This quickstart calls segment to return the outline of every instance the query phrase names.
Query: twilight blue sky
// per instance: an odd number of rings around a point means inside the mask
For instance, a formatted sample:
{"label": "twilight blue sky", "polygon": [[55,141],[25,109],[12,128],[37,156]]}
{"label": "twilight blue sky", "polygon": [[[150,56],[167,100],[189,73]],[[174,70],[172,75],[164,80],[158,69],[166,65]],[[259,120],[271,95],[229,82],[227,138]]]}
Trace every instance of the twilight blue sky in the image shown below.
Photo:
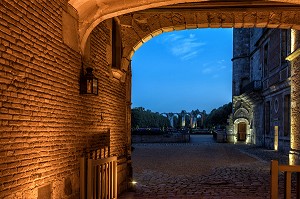
{"label": "twilight blue sky", "polygon": [[161,34],[148,41],[137,50],[132,59],[132,107],[143,107],[154,112],[181,112],[181,110],[189,111],[198,109],[205,110],[209,113],[213,108],[217,108],[231,101],[232,87],[232,66],[231,62],[232,54],[232,29],[196,29],[192,30],[175,31]]}

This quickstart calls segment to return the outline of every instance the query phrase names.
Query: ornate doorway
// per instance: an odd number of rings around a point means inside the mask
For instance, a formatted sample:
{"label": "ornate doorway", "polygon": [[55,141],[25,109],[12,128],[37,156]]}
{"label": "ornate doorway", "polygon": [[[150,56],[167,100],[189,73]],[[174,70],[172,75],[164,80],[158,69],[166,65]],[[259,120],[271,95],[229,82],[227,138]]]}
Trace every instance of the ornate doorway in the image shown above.
{"label": "ornate doorway", "polygon": [[240,122],[238,125],[238,130],[237,137],[238,141],[246,141],[246,129],[247,127],[245,122]]}

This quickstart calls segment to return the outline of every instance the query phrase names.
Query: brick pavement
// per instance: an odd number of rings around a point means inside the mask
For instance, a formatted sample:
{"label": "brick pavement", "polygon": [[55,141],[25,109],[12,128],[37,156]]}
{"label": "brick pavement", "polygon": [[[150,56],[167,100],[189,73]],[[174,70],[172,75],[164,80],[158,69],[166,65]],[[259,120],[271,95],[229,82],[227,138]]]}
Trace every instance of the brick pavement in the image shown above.
{"label": "brick pavement", "polygon": [[[267,150],[257,147],[249,145],[238,145],[222,143],[216,143],[206,137],[204,142],[194,143],[170,144],[136,144],[133,153],[133,164],[134,178],[137,182],[135,191],[126,193],[121,195],[120,199],[139,199],[166,198],[185,199],[183,198],[196,199],[222,198],[227,199],[237,198],[248,199],[253,198],[262,199],[269,198],[270,192],[270,163],[271,159],[277,159],[282,163],[287,163],[288,157],[271,150]],[[281,182],[283,182],[283,175],[280,174]]]}

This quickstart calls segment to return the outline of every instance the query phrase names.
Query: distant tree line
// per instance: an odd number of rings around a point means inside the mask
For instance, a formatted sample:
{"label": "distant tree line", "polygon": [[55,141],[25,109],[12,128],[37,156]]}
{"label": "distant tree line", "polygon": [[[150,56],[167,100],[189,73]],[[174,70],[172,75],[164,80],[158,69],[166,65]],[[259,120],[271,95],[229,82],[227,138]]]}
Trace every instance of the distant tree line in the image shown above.
{"label": "distant tree line", "polygon": [[225,127],[227,124],[227,120],[232,112],[232,104],[231,102],[229,103],[224,105],[216,109],[213,109],[207,116],[205,122],[205,126],[209,128],[214,128],[212,127],[221,128],[225,128]]}
{"label": "distant tree line", "polygon": [[[170,122],[167,117],[164,116],[157,112],[153,112],[142,107],[138,107],[136,108],[132,108],[131,113],[131,126],[133,129],[144,128],[158,128],[162,129],[165,128],[170,127]],[[232,112],[232,102],[224,105],[216,109],[214,109],[208,114],[203,110],[202,114],[203,119],[201,124],[201,118],[197,118],[197,128],[224,128],[227,124],[227,120]],[[187,112],[183,110],[179,116],[173,118],[175,128],[182,128],[181,123],[182,117],[181,115],[185,115],[185,116],[186,126],[184,127],[190,127],[190,115],[186,115],[184,114]],[[193,115],[197,116],[200,112],[198,109],[191,112]]]}
{"label": "distant tree line", "polygon": [[150,110],[145,110],[145,108],[141,107],[136,107],[138,108],[133,108],[131,111],[131,127],[134,128],[163,128],[170,127],[170,123],[168,119],[162,115],[160,113],[156,112],[155,113]]}

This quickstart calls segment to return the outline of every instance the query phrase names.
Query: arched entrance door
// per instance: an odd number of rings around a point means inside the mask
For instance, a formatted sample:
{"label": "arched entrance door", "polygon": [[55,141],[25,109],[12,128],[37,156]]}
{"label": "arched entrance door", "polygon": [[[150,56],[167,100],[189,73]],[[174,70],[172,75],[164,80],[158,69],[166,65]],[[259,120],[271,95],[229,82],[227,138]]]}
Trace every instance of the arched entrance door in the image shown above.
{"label": "arched entrance door", "polygon": [[239,141],[246,141],[246,132],[247,126],[245,122],[240,122],[239,124],[238,122],[238,126],[237,139]]}

